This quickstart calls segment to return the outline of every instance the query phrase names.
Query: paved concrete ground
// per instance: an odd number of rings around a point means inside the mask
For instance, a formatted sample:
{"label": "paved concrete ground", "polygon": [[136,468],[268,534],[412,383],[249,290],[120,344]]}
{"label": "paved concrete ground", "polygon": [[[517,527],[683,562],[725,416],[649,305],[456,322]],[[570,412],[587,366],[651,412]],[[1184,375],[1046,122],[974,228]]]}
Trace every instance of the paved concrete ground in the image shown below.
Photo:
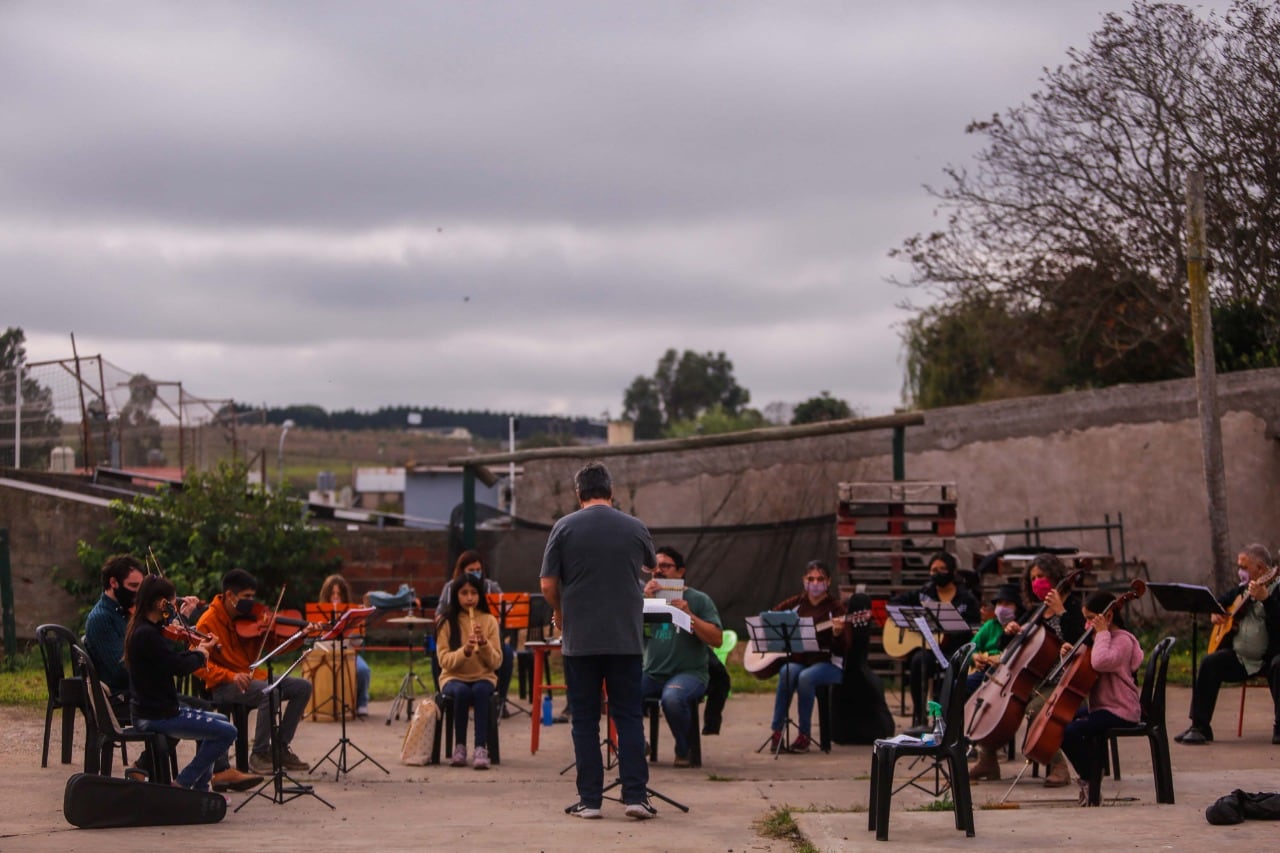
{"label": "paved concrete ground", "polygon": [[[571,760],[568,725],[544,728],[540,753],[531,756],[525,716],[503,722],[503,763],[486,773],[446,767],[408,768],[395,763],[405,723],[382,724],[387,703],[374,703],[374,717],[348,726],[349,738],[388,767],[389,775],[366,763],[335,780],[332,764],[309,777],[335,810],[307,797],[281,806],[258,799],[218,824],[191,829],[168,827],[94,831],[76,830],[64,821],[61,810],[64,783],[74,768],[57,764],[56,725],[53,766],[39,768],[42,712],[0,707],[0,785],[4,805],[0,817],[0,851],[155,850],[198,844],[201,849],[259,849],[272,840],[284,841],[287,850],[413,850],[434,847],[487,850],[675,850],[786,851],[790,843],[758,836],[753,824],[776,806],[792,807],[802,832],[820,851],[876,847],[866,828],[868,746],[836,746],[830,754],[784,755],[776,759],[754,751],[766,737],[771,696],[734,696],[730,701],[723,735],[704,739],[705,767],[691,770],[672,769],[669,732],[661,732],[662,764],[653,766],[650,785],[692,807],[688,815],[658,801],[659,819],[643,823],[626,820],[619,805],[606,803],[604,821],[582,821],[563,815],[563,808],[576,800],[571,774],[558,775]],[[1137,849],[1262,851],[1277,849],[1277,827],[1261,823],[1212,828],[1203,818],[1204,807],[1233,789],[1280,790],[1280,747],[1270,745],[1270,705],[1264,691],[1250,691],[1245,737],[1233,734],[1239,690],[1228,688],[1219,707],[1218,743],[1203,747],[1172,746],[1177,805],[1155,806],[1150,765],[1143,743],[1131,739],[1122,746],[1122,782],[1104,781],[1105,807],[1086,810],[1074,806],[1074,789],[1047,790],[1030,777],[1019,783],[1010,798],[1020,808],[976,811],[977,838],[955,831],[950,813],[910,811],[932,798],[908,791],[894,798],[889,843],[903,849],[1025,850],[1058,845]],[[337,723],[303,724],[294,749],[307,760],[319,759],[340,736]],[[999,800],[1010,786],[1007,782],[975,784],[974,797],[978,806]],[[1187,689],[1170,690],[1170,704],[1179,718],[1189,699]],[[239,805],[244,795],[234,795],[229,806]]]}

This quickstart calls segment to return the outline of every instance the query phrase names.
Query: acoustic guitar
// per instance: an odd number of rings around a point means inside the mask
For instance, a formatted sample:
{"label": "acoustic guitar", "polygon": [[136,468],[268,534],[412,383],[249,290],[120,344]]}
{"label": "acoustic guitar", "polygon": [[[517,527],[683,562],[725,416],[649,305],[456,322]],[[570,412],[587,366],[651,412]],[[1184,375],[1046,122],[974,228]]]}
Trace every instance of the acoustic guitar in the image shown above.
{"label": "acoustic guitar", "polygon": [[[749,641],[744,652],[743,665],[747,672],[762,680],[776,675],[789,656],[786,652],[757,652]],[[856,627],[868,624],[872,618],[870,610],[851,613],[815,624],[815,633],[830,629],[836,621]]]}
{"label": "acoustic guitar", "polygon": [[[884,625],[882,640],[885,653],[894,658],[903,658],[915,649],[927,647],[927,642],[922,634],[913,626],[900,626],[895,623],[891,616],[887,616]],[[934,635],[937,642],[941,643],[945,636],[939,633]]]}
{"label": "acoustic guitar", "polygon": [[[1251,598],[1246,587],[1227,610],[1227,614],[1223,621],[1213,626],[1208,642],[1207,653],[1211,654],[1217,650],[1225,639],[1234,631],[1234,617]],[[1265,585],[1270,583],[1280,571],[1280,563],[1257,579],[1259,583]]]}

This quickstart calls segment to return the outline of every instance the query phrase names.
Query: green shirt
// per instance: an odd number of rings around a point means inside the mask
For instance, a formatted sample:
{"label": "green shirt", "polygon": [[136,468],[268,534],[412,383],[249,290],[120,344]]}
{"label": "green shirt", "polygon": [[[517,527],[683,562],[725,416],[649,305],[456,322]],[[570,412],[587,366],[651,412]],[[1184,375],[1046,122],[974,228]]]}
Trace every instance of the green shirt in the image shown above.
{"label": "green shirt", "polygon": [[995,618],[985,621],[974,637],[975,651],[981,653],[992,655],[1000,653],[1000,641],[1003,635],[1003,626]]}
{"label": "green shirt", "polygon": [[[707,646],[695,634],[678,629],[673,623],[663,623],[653,626],[652,634],[646,644],[644,654],[644,673],[654,679],[663,682],[678,674],[684,673],[693,674],[705,685],[709,680],[707,654]],[[716,606],[708,595],[686,586],[683,594],[692,614],[703,620],[722,627]]]}

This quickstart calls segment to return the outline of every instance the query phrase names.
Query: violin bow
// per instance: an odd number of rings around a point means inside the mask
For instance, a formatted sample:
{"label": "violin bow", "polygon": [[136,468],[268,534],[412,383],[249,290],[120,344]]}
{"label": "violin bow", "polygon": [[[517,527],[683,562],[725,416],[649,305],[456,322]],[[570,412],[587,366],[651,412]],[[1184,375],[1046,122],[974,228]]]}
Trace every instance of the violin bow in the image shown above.
{"label": "violin bow", "polygon": [[[274,630],[276,618],[285,593],[285,586],[282,585],[277,601],[262,637],[260,646],[254,660],[261,660],[266,645]],[[251,676],[256,668],[249,671]]]}

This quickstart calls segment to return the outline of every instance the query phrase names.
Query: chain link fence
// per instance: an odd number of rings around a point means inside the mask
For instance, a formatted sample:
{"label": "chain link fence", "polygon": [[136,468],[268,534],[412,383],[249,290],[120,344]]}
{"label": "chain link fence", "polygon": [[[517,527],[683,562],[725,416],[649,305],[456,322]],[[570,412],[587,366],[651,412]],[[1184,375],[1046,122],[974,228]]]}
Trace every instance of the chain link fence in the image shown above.
{"label": "chain link fence", "polygon": [[237,419],[233,400],[201,398],[185,390],[181,382],[157,380],[126,370],[97,355],[27,364],[15,369],[0,370],[0,466],[40,470],[69,471],[102,466],[182,471],[189,468],[204,469],[238,454]]}

